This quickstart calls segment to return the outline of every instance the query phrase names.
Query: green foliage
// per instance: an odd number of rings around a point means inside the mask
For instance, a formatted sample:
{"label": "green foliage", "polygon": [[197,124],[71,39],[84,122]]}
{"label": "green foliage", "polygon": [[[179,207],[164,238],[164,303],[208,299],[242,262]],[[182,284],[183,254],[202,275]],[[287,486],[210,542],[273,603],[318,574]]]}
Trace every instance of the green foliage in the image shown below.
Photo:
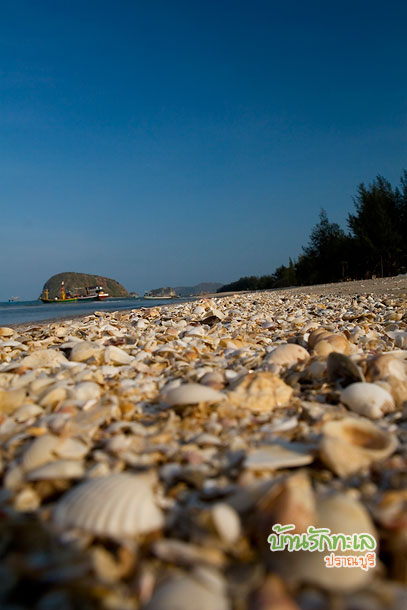
{"label": "green foliage", "polygon": [[390,183],[380,175],[367,187],[363,184],[359,185],[354,200],[355,212],[348,215],[348,226],[351,232],[347,234],[338,224],[330,222],[324,208],[320,212],[319,221],[311,231],[308,243],[295,263],[290,258],[288,267],[282,265],[276,269],[272,275],[244,277],[219,289],[217,292],[279,288],[297,285],[306,285],[339,281],[349,279],[356,279],[405,273],[407,268],[407,171],[404,170],[398,188],[393,189]]}
{"label": "green foliage", "polygon": [[400,230],[400,223],[403,213],[403,205],[399,189],[393,190],[390,183],[381,176],[377,176],[376,180],[367,188],[361,183],[358,188],[358,193],[354,201],[356,213],[348,215],[348,225],[352,232],[363,260],[363,264],[367,275],[392,275],[396,273],[400,265],[400,258],[403,252],[403,242],[405,238]]}

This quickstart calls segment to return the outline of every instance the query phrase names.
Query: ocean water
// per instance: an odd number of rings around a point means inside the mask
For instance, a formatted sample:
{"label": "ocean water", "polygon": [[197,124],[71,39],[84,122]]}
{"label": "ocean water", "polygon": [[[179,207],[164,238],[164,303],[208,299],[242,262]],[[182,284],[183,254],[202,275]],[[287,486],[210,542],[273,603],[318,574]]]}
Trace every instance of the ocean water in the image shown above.
{"label": "ocean water", "polygon": [[136,309],[143,307],[151,307],[159,305],[174,304],[191,300],[190,298],[171,300],[146,300],[141,298],[137,299],[133,298],[128,299],[124,298],[116,299],[112,298],[104,301],[74,302],[65,304],[61,303],[45,304],[38,300],[34,301],[25,301],[12,303],[4,302],[0,302],[0,326],[7,326],[15,324],[48,320],[55,319],[68,319],[82,315],[86,315],[98,311],[114,311]]}

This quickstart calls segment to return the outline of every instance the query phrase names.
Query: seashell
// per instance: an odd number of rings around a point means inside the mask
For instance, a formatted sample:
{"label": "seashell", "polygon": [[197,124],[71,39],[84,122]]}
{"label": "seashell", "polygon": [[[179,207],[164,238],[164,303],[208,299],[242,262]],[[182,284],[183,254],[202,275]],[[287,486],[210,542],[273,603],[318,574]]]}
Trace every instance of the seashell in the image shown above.
{"label": "seashell", "polygon": [[282,444],[266,445],[249,451],[246,457],[245,463],[245,467],[250,470],[274,470],[284,468],[304,466],[310,464],[314,459],[312,455],[308,453],[292,450]]}
{"label": "seashell", "polygon": [[39,368],[48,368],[59,367],[64,364],[68,364],[68,361],[64,355],[60,351],[49,349],[41,349],[32,353],[21,361],[21,366],[34,369]]}
{"label": "seashell", "polygon": [[133,361],[133,357],[123,350],[115,346],[108,346],[105,350],[104,358],[107,364],[111,363],[121,365],[125,365],[130,363]]}
{"label": "seashell", "polygon": [[218,371],[213,371],[205,374],[199,379],[199,383],[210,387],[216,390],[220,390],[224,388],[225,383],[225,379],[222,373]]}
{"label": "seashell", "polygon": [[318,341],[319,341],[331,335],[331,332],[330,332],[323,328],[318,328],[310,332],[308,339],[308,345],[313,349]]}
{"label": "seashell", "polygon": [[84,362],[92,358],[97,358],[102,351],[103,350],[102,346],[96,343],[88,341],[84,341],[79,343],[73,347],[70,356],[70,360],[74,362]]}
{"label": "seashell", "polygon": [[8,337],[13,335],[14,334],[14,330],[12,328],[6,327],[0,327],[0,337]]}
{"label": "seashell", "polygon": [[61,438],[59,444],[55,447],[54,451],[57,456],[61,458],[68,459],[74,459],[74,460],[82,458],[88,453],[88,449],[87,445],[80,440],[75,438]]}
{"label": "seashell", "polygon": [[37,437],[29,446],[27,450],[23,453],[22,464],[25,471],[29,471],[43,465],[51,460],[55,459],[55,451],[60,443],[60,438],[51,434],[44,434],[44,435]]}
{"label": "seashell", "polygon": [[302,373],[300,378],[313,381],[320,381],[326,376],[327,370],[327,364],[326,360],[315,360],[310,363]]}
{"label": "seashell", "polygon": [[[286,554],[286,574],[298,581],[319,586],[329,591],[341,592],[352,592],[366,585],[373,578],[374,570],[351,569],[344,567],[336,567],[332,569],[327,569],[324,558],[328,553],[300,551]],[[317,521],[314,523],[315,527],[328,528],[332,534],[341,533],[348,535],[367,533],[377,540],[377,533],[369,515],[366,510],[359,502],[344,494],[337,494],[317,499]],[[339,550],[336,554],[358,556],[363,555],[367,552],[363,550],[356,551],[357,550]]]}
{"label": "seashell", "polygon": [[358,382],[350,385],[341,391],[340,398],[343,403],[353,411],[365,416],[370,417],[375,419],[380,418],[386,413],[393,411],[395,407],[393,398],[389,392],[376,384],[364,382]]}
{"label": "seashell", "polygon": [[[307,528],[316,523],[316,501],[309,476],[303,471],[299,471],[292,475],[275,483],[263,482],[264,490],[259,496],[251,510],[253,514],[253,529],[268,568],[274,571],[276,567],[273,562],[280,562],[270,552],[267,540],[274,524],[291,524],[295,526],[294,532],[299,534],[307,532]],[[253,491],[246,492],[246,498],[257,495],[261,489],[258,483]],[[239,505],[243,502],[237,498]]]}
{"label": "seashell", "polygon": [[41,499],[37,493],[30,487],[26,487],[19,491],[14,500],[14,506],[15,510],[24,512],[33,511],[37,510],[41,503]]}
{"label": "seashell", "polygon": [[197,404],[201,402],[218,402],[226,398],[226,395],[208,386],[195,383],[190,383],[188,384],[184,384],[164,392],[160,396],[160,400],[167,403],[171,406]]}
{"label": "seashell", "polygon": [[56,385],[51,388],[52,389],[47,388],[39,400],[39,404],[43,407],[49,407],[53,408],[55,407],[66,398],[67,393],[65,387]]}
{"label": "seashell", "polygon": [[85,381],[87,382],[82,382],[74,386],[70,393],[71,397],[79,401],[84,402],[91,400],[100,398],[101,392],[101,388],[97,383],[90,381]]}
{"label": "seashell", "polygon": [[29,471],[27,475],[27,480],[42,480],[63,479],[82,478],[85,472],[84,464],[82,462],[71,460],[57,460],[44,464],[44,465]]}
{"label": "seashell", "polygon": [[9,415],[15,411],[22,406],[25,401],[26,397],[26,393],[24,389],[14,389],[9,390],[0,390],[0,413],[4,413],[5,415]]}
{"label": "seashell", "polygon": [[323,435],[320,447],[320,457],[327,466],[340,477],[345,477],[360,471],[377,461],[383,460],[391,455],[397,447],[397,439],[390,433],[382,430],[377,426],[365,418],[352,418],[348,417],[337,421],[331,421],[325,424],[322,430]]}
{"label": "seashell", "polygon": [[152,491],[153,480],[149,474],[134,474],[121,473],[98,478],[91,479],[75,487],[63,496],[57,504],[53,516],[56,524],[60,529],[77,528],[102,536],[110,537],[116,539],[123,539],[161,529],[165,525],[162,513],[155,503]]}
{"label": "seashell", "polygon": [[219,502],[212,508],[211,512],[212,520],[218,534],[223,541],[228,544],[235,544],[241,536],[241,525],[239,516],[235,510],[230,506],[228,504]]}
{"label": "seashell", "polygon": [[331,383],[335,383],[344,388],[353,383],[362,382],[364,381],[363,373],[356,363],[350,358],[344,354],[336,352],[332,352],[328,355],[327,362],[327,367],[328,381]]}
{"label": "seashell", "polygon": [[327,336],[324,336],[315,343],[314,347],[314,351],[316,355],[322,356],[326,356],[332,352],[337,352],[345,354],[349,354],[351,351],[350,343],[345,336],[331,334]]}
{"label": "seashell", "polygon": [[385,380],[393,377],[401,381],[407,381],[407,368],[405,363],[401,360],[391,355],[386,354],[382,354],[367,361],[367,369],[366,376],[368,381]]}
{"label": "seashell", "polygon": [[284,366],[291,367],[299,362],[308,360],[310,356],[306,349],[296,344],[287,343],[287,344],[280,345],[267,355],[265,359],[265,363],[273,363],[282,367]]}
{"label": "seashell", "polygon": [[36,416],[44,412],[40,407],[34,404],[24,404],[15,411],[13,415],[15,421],[19,423],[23,423]]}
{"label": "seashell", "polygon": [[386,335],[393,339],[395,343],[395,346],[401,349],[403,349],[407,348],[407,331],[404,331],[396,330],[394,331],[386,331]]}
{"label": "seashell", "polygon": [[233,405],[245,407],[255,412],[269,411],[275,407],[287,405],[291,398],[293,393],[293,389],[277,376],[268,371],[256,373],[249,373],[242,378],[238,378],[232,385],[227,395],[229,400]]}
{"label": "seashell", "polygon": [[178,576],[174,576],[160,585],[154,592],[152,599],[143,608],[143,610],[193,610],[215,610],[230,610],[231,606],[226,596],[225,584],[221,576],[206,569],[204,574],[202,568],[193,575]]}
{"label": "seashell", "polygon": [[222,567],[225,563],[225,557],[223,552],[217,549],[211,548],[207,548],[182,541],[177,539],[164,538],[155,542],[152,546],[152,550],[155,556],[164,561],[174,563],[180,565],[190,566],[204,564],[216,567]]}

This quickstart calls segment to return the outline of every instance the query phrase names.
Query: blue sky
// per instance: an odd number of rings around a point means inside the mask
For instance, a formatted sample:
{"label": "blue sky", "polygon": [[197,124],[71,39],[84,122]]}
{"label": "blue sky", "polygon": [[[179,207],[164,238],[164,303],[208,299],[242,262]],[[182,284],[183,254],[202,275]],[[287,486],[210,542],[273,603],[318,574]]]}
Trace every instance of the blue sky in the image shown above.
{"label": "blue sky", "polygon": [[407,5],[404,1],[344,0],[337,1],[187,0],[114,1],[96,0],[0,0],[0,301],[15,295],[28,299],[37,297],[48,277],[63,270],[95,273],[118,279],[127,289],[140,291],[164,285],[189,285],[204,281],[228,282],[249,274],[262,275],[298,256],[323,206],[330,220],[345,226],[359,182],[369,183],[380,173],[396,185],[406,164]]}

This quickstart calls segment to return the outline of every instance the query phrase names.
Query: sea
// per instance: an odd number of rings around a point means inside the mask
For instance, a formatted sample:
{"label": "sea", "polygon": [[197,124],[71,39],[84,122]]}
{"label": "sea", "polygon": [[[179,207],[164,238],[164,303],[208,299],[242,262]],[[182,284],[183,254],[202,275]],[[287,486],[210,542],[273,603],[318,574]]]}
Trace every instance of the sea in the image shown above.
{"label": "sea", "polygon": [[136,309],[144,307],[151,307],[169,304],[175,304],[192,300],[193,297],[172,300],[164,299],[146,300],[142,298],[110,298],[103,301],[97,301],[45,304],[38,300],[32,301],[4,302],[0,302],[0,326],[8,326],[18,324],[44,321],[60,319],[68,319],[80,316],[90,314],[96,311],[102,311],[111,312],[115,311]]}

